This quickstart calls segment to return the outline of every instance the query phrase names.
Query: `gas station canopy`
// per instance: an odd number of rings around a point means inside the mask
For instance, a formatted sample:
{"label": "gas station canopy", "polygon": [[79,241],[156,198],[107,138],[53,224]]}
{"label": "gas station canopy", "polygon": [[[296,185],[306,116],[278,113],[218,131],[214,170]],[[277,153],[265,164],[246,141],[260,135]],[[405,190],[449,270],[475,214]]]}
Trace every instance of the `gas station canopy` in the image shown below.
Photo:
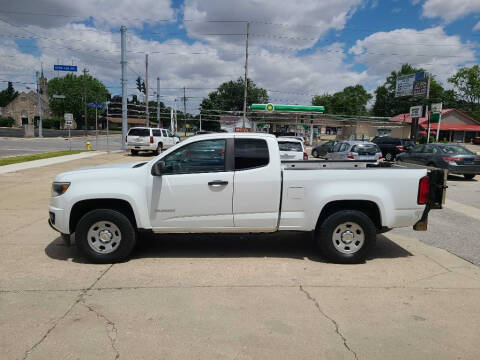
{"label": "gas station canopy", "polygon": [[255,111],[264,111],[271,112],[275,111],[288,112],[314,112],[323,113],[325,110],[324,106],[312,106],[292,105],[288,105],[274,104],[268,103],[270,104],[253,104],[250,106],[250,110]]}

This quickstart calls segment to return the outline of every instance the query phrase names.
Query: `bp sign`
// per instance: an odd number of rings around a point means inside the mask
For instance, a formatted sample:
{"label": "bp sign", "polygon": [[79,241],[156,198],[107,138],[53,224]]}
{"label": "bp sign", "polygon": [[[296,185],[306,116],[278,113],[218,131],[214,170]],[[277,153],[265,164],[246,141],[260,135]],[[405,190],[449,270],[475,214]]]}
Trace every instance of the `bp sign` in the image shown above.
{"label": "bp sign", "polygon": [[273,111],[274,109],[274,108],[273,104],[270,103],[266,105],[266,110],[269,111]]}

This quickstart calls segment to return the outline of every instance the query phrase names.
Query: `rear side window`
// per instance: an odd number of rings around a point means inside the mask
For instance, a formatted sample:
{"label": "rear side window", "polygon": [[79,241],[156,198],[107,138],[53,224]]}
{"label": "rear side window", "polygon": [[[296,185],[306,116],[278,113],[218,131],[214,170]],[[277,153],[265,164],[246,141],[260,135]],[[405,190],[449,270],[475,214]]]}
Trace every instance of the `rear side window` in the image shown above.
{"label": "rear side window", "polygon": [[163,135],[164,137],[168,137],[166,130],[162,130]]}
{"label": "rear side window", "polygon": [[262,139],[235,139],[234,143],[235,145],[235,170],[243,170],[260,167],[268,165],[269,161],[269,155],[268,146],[266,141]]}
{"label": "rear side window", "polygon": [[153,136],[160,137],[161,135],[161,131],[158,129],[152,129]]}
{"label": "rear side window", "polygon": [[284,142],[280,141],[278,142],[279,146],[279,150],[282,151],[286,151],[303,152],[302,145],[301,143],[295,142]]}
{"label": "rear side window", "polygon": [[133,128],[129,130],[128,136],[150,136],[150,129],[143,129],[137,128]]}
{"label": "rear side window", "polygon": [[340,147],[339,152],[343,152],[347,151],[347,150],[349,146],[349,144],[347,143],[342,143]]}
{"label": "rear side window", "polygon": [[380,150],[376,144],[359,144],[361,145],[356,145],[352,148],[352,152],[358,153],[360,155],[373,155],[380,151]]}

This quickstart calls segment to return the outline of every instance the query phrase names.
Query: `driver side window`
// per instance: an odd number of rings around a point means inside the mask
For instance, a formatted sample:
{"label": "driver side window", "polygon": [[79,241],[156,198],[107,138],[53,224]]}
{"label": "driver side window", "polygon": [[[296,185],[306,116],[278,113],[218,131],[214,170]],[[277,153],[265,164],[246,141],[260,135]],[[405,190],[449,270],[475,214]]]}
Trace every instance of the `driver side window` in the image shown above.
{"label": "driver side window", "polygon": [[163,174],[168,175],[195,173],[220,172],[225,171],[225,140],[205,140],[188,144],[163,158],[165,165],[165,169]]}

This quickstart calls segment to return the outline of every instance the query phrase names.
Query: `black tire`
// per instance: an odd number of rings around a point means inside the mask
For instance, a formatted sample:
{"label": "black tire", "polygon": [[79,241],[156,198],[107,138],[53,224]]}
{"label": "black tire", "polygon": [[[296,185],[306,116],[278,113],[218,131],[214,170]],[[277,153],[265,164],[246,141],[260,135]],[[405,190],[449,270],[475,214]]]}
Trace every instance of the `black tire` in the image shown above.
{"label": "black tire", "polygon": [[314,149],[312,152],[312,156],[316,158],[320,157],[319,156],[318,151]]}
{"label": "black tire", "polygon": [[467,180],[471,180],[477,175],[475,174],[463,174],[464,178]]}
{"label": "black tire", "polygon": [[393,153],[389,152],[387,152],[384,157],[386,161],[394,161],[395,159],[395,155]]}
{"label": "black tire", "polygon": [[157,148],[154,152],[155,155],[159,155],[163,150],[163,145],[162,143],[158,143]]}
{"label": "black tire", "polygon": [[[355,210],[341,210],[327,217],[319,227],[316,232],[316,241],[323,255],[332,262],[346,264],[354,264],[363,262],[371,249],[375,246],[376,238],[376,227],[370,218],[363,212]],[[345,253],[338,250],[334,244],[334,231],[339,227],[346,224],[347,228],[350,222],[360,227],[360,236],[363,232],[363,245],[354,252],[350,253]],[[359,236],[354,233],[354,240],[352,240],[352,246],[355,242],[355,236]]]}
{"label": "black tire", "polygon": [[[136,244],[136,230],[128,218],[123,214],[117,211],[109,209],[97,209],[89,212],[82,217],[78,223],[76,229],[75,242],[78,249],[88,260],[94,263],[116,263],[124,260],[129,256]],[[94,250],[88,242],[87,235],[91,227],[96,223],[103,221],[107,221],[114,224],[119,229],[121,238],[117,248],[113,252],[102,254]]]}
{"label": "black tire", "polygon": [[133,150],[132,148],[131,153],[133,155],[138,155],[138,150]]}

